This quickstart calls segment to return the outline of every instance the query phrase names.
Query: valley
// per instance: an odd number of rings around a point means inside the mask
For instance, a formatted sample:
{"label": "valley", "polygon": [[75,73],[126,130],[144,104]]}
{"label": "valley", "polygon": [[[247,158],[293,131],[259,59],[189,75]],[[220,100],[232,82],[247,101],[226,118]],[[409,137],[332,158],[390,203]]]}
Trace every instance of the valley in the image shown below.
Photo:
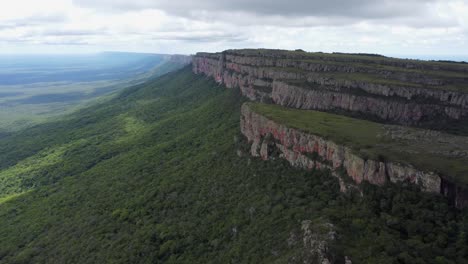
{"label": "valley", "polygon": [[71,55],[0,55],[0,135],[29,127],[56,117],[63,116],[92,103],[97,100],[105,100],[114,93],[123,88],[143,82],[150,77],[158,76],[179,67],[183,67],[189,60],[178,59],[177,56],[150,54],[107,52],[95,54]]}

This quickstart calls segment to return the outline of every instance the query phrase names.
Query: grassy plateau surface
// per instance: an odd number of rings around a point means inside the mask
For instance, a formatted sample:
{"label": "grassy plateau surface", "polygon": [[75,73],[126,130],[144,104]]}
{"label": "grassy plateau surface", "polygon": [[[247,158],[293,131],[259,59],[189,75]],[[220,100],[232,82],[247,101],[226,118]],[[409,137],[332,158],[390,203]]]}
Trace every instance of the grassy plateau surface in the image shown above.
{"label": "grassy plateau surface", "polygon": [[352,81],[356,82],[396,87],[433,89],[437,90],[463,92],[468,92],[468,62],[433,61],[402,59],[387,57],[375,54],[358,54],[311,52],[279,50],[261,49],[243,49],[241,50],[228,50],[225,54],[243,57],[256,58],[260,60],[264,59],[279,60],[290,60],[299,63],[297,66],[280,67],[269,65],[263,65],[263,68],[272,69],[279,71],[290,72],[303,75],[304,80],[310,71],[303,67],[309,64],[317,64],[342,70],[332,70],[328,69],[320,72],[321,76],[341,81]]}
{"label": "grassy plateau surface", "polygon": [[328,139],[338,144],[350,147],[361,157],[377,160],[382,160],[414,165],[421,170],[438,172],[460,183],[468,184],[468,141],[468,137],[454,135],[428,130],[392,125],[386,125],[365,120],[334,114],[316,111],[292,109],[276,105],[256,103],[249,103],[250,107],[256,112],[281,124]]}

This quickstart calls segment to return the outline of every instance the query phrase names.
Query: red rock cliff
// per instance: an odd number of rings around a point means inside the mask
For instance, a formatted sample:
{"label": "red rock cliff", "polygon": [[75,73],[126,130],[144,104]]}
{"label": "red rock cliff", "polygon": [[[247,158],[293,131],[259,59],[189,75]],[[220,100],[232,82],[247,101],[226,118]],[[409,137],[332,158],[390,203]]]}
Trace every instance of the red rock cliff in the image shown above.
{"label": "red rock cliff", "polygon": [[435,193],[440,193],[450,198],[456,207],[466,207],[468,203],[468,191],[455,185],[434,172],[420,170],[410,165],[366,159],[361,157],[348,147],[339,145],[329,140],[324,139],[318,136],[287,127],[252,111],[248,104],[243,104],[241,111],[241,131],[251,144],[251,155],[259,157],[266,160],[270,158],[270,153],[279,152],[279,157],[287,160],[291,165],[305,169],[320,168],[326,168],[336,171],[343,168],[347,175],[351,177],[355,183],[359,184],[364,181],[377,185],[382,185],[389,181],[394,182],[408,181],[418,185],[425,191]]}
{"label": "red rock cliff", "polygon": [[[362,57],[321,55],[300,55],[303,53],[289,53],[285,51],[271,51],[231,50],[220,53],[198,53],[193,59],[193,71],[197,74],[204,74],[214,78],[218,83],[226,85],[228,88],[239,87],[243,94],[252,100],[271,102],[285,106],[303,109],[348,112],[371,118],[409,125],[452,121],[457,122],[468,120],[468,94],[452,87],[468,87],[468,66],[456,64],[445,64],[425,63],[414,61],[390,59],[366,59]],[[446,72],[439,73],[442,69]]]}

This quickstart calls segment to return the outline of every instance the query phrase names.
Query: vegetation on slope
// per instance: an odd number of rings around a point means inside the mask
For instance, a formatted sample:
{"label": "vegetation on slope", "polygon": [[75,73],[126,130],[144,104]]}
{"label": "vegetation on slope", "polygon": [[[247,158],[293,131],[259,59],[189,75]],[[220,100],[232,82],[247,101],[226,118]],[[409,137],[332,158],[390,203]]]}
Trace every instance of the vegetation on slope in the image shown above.
{"label": "vegetation on slope", "polygon": [[364,185],[364,197],[340,194],[337,181],[326,172],[297,170],[281,161],[263,161],[248,157],[239,130],[240,105],[243,101],[237,91],[225,89],[186,68],[153,81],[130,88],[108,102],[82,110],[60,122],[48,123],[0,139],[0,263],[284,263],[301,253],[300,238],[296,246],[287,246],[291,233],[300,231],[301,220],[333,222],[339,236],[333,248],[337,258],[347,255],[356,263],[462,263],[468,261],[468,228],[467,215],[449,208],[445,199],[402,186],[387,186],[380,188]]}

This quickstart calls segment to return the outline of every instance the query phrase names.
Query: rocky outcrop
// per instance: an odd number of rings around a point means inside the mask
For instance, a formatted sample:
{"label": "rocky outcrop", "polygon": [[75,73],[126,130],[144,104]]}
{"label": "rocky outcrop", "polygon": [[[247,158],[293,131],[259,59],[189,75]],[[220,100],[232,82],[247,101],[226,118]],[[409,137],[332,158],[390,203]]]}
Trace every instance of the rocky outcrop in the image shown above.
{"label": "rocky outcrop", "polygon": [[468,191],[458,186],[434,172],[420,170],[409,164],[402,164],[389,161],[382,161],[362,158],[357,153],[348,147],[339,145],[334,142],[315,135],[287,127],[252,111],[248,104],[243,104],[241,111],[241,131],[251,144],[251,155],[267,160],[274,154],[285,159],[293,166],[308,169],[330,169],[337,176],[341,170],[359,185],[364,181],[377,185],[382,185],[388,182],[400,182],[407,181],[419,185],[423,191],[442,194],[450,198],[454,205],[459,208],[468,206]]}
{"label": "rocky outcrop", "polygon": [[468,65],[452,63],[433,63],[383,58],[372,59],[358,56],[315,54],[297,52],[273,51],[232,50],[219,53],[198,53],[193,59],[193,71],[198,74],[204,74],[211,77],[228,88],[239,87],[243,95],[252,100],[274,103],[294,108],[330,111],[338,111],[390,122],[408,125],[415,125],[468,120],[468,94],[459,87],[468,87]]}
{"label": "rocky outcrop", "polygon": [[347,257],[338,257],[336,252],[332,252],[331,247],[337,240],[337,233],[334,225],[328,222],[305,220],[301,222],[301,230],[291,232],[287,242],[289,247],[294,248],[300,248],[299,253],[290,257],[287,263],[292,264],[317,264],[326,264],[341,263],[352,264],[351,260]]}
{"label": "rocky outcrop", "polygon": [[329,243],[336,240],[336,233],[332,224],[324,224],[319,227],[314,227],[311,220],[302,221],[303,241],[304,247],[306,250],[305,255],[305,259],[310,261],[308,263],[312,263],[329,264],[334,263],[333,259],[328,255],[330,254]]}
{"label": "rocky outcrop", "polygon": [[397,100],[389,100],[384,96],[373,96],[361,95],[324,89],[305,89],[296,85],[292,85],[279,81],[274,81],[271,96],[274,102],[280,105],[293,108],[304,109],[315,109],[325,111],[336,111],[342,110],[361,114],[367,116],[373,116],[379,119],[396,121],[407,124],[415,124],[424,120],[430,120],[435,117],[447,117],[457,120],[467,117],[468,111],[458,107],[429,104],[421,103],[417,104],[409,101]]}

